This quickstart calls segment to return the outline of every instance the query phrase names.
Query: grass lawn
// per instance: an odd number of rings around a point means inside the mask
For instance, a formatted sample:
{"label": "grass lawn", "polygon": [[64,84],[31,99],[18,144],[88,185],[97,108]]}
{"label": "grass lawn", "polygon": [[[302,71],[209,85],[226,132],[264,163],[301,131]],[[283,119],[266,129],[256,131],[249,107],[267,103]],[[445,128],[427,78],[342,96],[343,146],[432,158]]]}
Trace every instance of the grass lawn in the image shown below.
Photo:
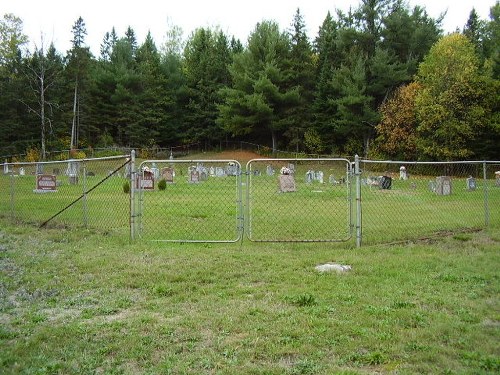
{"label": "grass lawn", "polygon": [[[350,244],[291,244],[285,243],[183,244],[142,241],[130,244],[125,236],[115,234],[107,235],[89,230],[64,228],[40,230],[24,225],[14,226],[2,219],[0,229],[0,372],[7,374],[97,373],[110,374],[351,374],[383,373],[413,374],[432,373],[495,374],[500,372],[500,302],[499,297],[500,233],[498,229],[458,234],[436,240],[395,246],[373,246],[356,249]],[[331,261],[351,265],[353,270],[344,274],[316,272],[313,266]]]}

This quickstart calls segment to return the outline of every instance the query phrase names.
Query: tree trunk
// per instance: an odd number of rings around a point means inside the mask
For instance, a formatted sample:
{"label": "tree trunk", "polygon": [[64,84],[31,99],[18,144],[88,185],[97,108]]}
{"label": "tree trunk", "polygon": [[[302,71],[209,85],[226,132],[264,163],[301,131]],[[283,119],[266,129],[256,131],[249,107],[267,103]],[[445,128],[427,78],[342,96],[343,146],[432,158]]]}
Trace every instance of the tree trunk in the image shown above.
{"label": "tree trunk", "polygon": [[76,148],[76,144],[75,146],[77,136],[76,135],[76,130],[77,110],[77,95],[78,81],[76,81],[75,86],[74,96],[73,117],[72,125],[70,146],[70,150],[72,150]]}

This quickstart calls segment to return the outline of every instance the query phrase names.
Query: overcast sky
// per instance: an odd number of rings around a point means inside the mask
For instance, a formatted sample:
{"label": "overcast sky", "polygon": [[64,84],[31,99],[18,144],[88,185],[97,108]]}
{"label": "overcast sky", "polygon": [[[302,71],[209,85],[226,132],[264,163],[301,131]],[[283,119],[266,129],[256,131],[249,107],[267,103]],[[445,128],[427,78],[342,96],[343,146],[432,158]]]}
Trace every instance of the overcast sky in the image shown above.
{"label": "overcast sky", "polygon": [[[123,36],[129,25],[135,31],[139,44],[143,42],[147,32],[150,31],[158,47],[163,43],[165,34],[170,25],[180,26],[184,32],[184,38],[188,37],[192,31],[198,27],[212,27],[219,26],[223,31],[240,39],[244,44],[257,23],[263,20],[275,20],[284,31],[291,25],[296,9],[299,8],[304,18],[310,38],[314,38],[329,10],[333,15],[336,9],[347,10],[350,6],[356,8],[359,4],[360,0],[252,0],[248,1],[228,0],[64,0],[0,0],[0,17],[9,12],[23,19],[24,33],[30,37],[30,50],[35,42],[40,47],[42,37],[46,46],[53,41],[58,51],[65,52],[70,48],[73,25],[80,15],[85,23],[87,31],[86,43],[97,56],[105,33],[114,27],[119,37]],[[443,23],[444,31],[449,32],[463,28],[473,6],[482,19],[489,19],[489,10],[498,0],[407,0],[411,7],[418,5],[425,7],[430,16],[436,18],[443,12],[448,11]]]}

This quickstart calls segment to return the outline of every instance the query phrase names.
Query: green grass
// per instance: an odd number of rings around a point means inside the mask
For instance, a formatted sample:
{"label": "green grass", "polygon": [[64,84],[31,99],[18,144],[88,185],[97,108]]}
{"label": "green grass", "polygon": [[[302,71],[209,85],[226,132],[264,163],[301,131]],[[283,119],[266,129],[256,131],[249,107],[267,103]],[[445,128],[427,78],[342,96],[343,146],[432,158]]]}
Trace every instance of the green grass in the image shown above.
{"label": "green grass", "polygon": [[[174,184],[167,184],[165,191],[147,191],[136,199],[136,232],[141,240],[194,241],[235,241],[239,239],[241,224],[245,223],[245,237],[258,241],[354,241],[355,209],[354,180],[351,185],[307,184],[304,177],[307,170],[323,170],[325,182],[331,173],[338,180],[345,174],[346,166],[344,161],[325,162],[309,161],[296,162],[296,193],[279,193],[277,176],[266,176],[265,169],[271,163],[276,171],[285,163],[281,161],[254,161],[251,170],[261,170],[261,176],[242,176],[241,192],[236,177],[211,178],[198,184],[189,184],[186,177],[188,162],[175,165],[177,175]],[[431,177],[413,175],[409,181],[394,180],[392,190],[383,190],[363,185],[361,189],[363,245],[399,241],[409,241],[450,231],[474,230],[486,227],[484,182],[479,179],[477,191],[466,191],[465,178],[453,178],[453,193],[448,196],[439,196],[429,190],[428,184]],[[21,221],[41,224],[80,197],[84,190],[82,177],[78,185],[69,185],[66,175],[57,177],[62,183],[57,193],[34,194],[35,177],[31,175],[12,178],[0,174],[0,215]],[[53,226],[84,227],[129,235],[130,197],[123,192],[124,177],[112,177],[49,223]],[[492,180],[488,180],[489,227],[500,228],[500,190]],[[96,174],[85,179],[86,189],[90,189],[107,175],[108,171],[116,168],[117,161],[106,161],[91,168]],[[225,163],[214,161],[205,164],[224,167]],[[158,162],[159,169],[170,164]],[[12,197],[10,187],[13,182],[15,189]]]}
{"label": "green grass", "polygon": [[[241,244],[166,244],[144,241],[131,244],[121,235],[104,236],[91,230],[61,228],[38,230],[28,226],[13,226],[2,219],[0,233],[0,367],[5,374],[94,373],[119,374],[334,374],[398,373],[403,374],[441,373],[493,374],[500,372],[500,310],[499,297],[500,232],[496,230],[459,234],[430,241],[394,246],[375,246],[355,249],[345,244],[297,244],[245,242]],[[352,265],[352,271],[346,274],[318,274],[313,266],[330,261]]]}

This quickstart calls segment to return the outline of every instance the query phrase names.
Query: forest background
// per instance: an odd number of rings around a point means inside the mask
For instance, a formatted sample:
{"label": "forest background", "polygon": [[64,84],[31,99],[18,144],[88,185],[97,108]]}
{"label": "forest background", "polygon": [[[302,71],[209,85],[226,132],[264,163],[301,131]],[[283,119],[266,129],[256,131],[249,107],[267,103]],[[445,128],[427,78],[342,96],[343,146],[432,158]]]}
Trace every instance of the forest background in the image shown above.
{"label": "forest background", "polygon": [[[217,28],[197,28],[185,41],[179,26],[170,27],[164,44],[158,47],[150,34],[140,43],[131,27],[120,37],[113,27],[103,37],[99,56],[94,56],[85,42],[86,23],[81,17],[74,22],[72,47],[64,53],[41,41],[31,52],[25,48],[29,40],[23,32],[23,21],[11,13],[4,15],[0,22],[0,157],[24,154],[29,161],[44,160],[49,150],[88,149],[114,146],[164,148],[196,143],[207,149],[216,148],[229,140],[246,141],[266,145],[270,148],[336,156],[362,155],[366,157],[399,160],[500,160],[500,126],[500,5],[497,0],[491,8],[489,20],[481,20],[473,8],[463,29],[444,36],[441,27],[442,18],[430,18],[424,7],[409,8],[403,0],[360,0],[358,7],[346,12],[328,13],[317,35],[309,37],[299,8],[291,18],[291,28],[282,31],[273,20],[258,22],[245,44]],[[74,152],[75,157],[84,156],[86,152]]]}

